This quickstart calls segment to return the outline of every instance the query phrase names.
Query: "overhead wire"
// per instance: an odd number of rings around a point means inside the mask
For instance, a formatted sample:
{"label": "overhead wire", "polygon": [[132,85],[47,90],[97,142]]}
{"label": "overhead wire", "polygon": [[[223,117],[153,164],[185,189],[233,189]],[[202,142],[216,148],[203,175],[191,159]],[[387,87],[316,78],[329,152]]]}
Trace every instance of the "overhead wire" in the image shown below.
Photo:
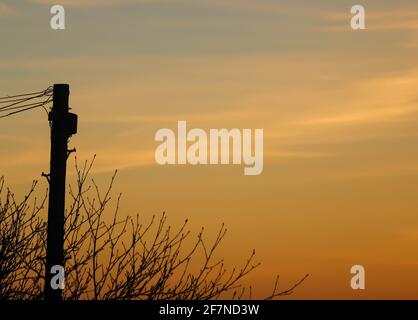
{"label": "overhead wire", "polygon": [[[29,110],[36,108],[41,107],[48,113],[48,111],[45,106],[52,101],[52,94],[53,90],[52,87],[48,87],[47,89],[40,91],[24,94],[15,95],[11,96],[0,97],[0,114],[0,118],[4,118],[13,115]],[[35,101],[41,99],[45,97],[48,97],[40,101]],[[5,113],[8,112],[7,114],[1,116],[1,113]],[[1,106],[1,105],[6,103],[8,104]]]}
{"label": "overhead wire", "polygon": [[11,96],[9,95],[2,97],[0,97],[0,100],[12,98],[27,96],[33,95],[44,94],[50,92],[51,92],[52,86],[50,86],[44,90],[39,91],[35,92],[22,94],[14,95]]}

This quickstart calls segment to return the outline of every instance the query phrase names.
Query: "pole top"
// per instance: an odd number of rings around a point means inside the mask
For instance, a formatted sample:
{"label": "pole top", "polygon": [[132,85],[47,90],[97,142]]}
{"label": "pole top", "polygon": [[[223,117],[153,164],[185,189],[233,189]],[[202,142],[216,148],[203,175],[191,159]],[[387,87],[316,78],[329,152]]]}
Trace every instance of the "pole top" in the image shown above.
{"label": "pole top", "polygon": [[69,108],[68,104],[69,96],[69,85],[67,84],[54,84],[53,89],[53,104],[52,109],[51,111],[56,115],[63,113],[68,113]]}
{"label": "pole top", "polygon": [[55,92],[56,91],[69,92],[69,84],[54,84],[53,88]]}

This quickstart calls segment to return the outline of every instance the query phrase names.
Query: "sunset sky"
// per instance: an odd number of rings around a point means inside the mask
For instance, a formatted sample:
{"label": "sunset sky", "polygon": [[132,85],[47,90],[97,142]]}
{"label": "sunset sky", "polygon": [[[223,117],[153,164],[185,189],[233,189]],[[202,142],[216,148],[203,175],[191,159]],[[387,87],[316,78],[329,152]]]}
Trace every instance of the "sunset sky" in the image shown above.
{"label": "sunset sky", "polygon": [[[94,174],[99,182],[106,183],[116,168],[119,172],[115,192],[123,192],[122,209],[125,214],[141,213],[145,218],[165,211],[174,227],[189,217],[194,232],[204,225],[212,236],[224,221],[229,231],[219,255],[225,257],[228,265],[241,265],[254,247],[261,265],[246,281],[254,286],[254,296],[260,298],[270,293],[276,275],[280,273],[283,290],[309,272],[309,277],[291,298],[418,298],[418,1],[369,0],[365,1],[331,0],[106,0],[83,1],[79,0],[0,1],[0,96],[43,90],[54,83],[70,83],[70,105],[79,118],[79,131],[70,141],[70,147],[77,147],[77,159],[85,160],[97,155]],[[264,128],[264,172],[258,176],[244,176],[241,166],[157,166],[154,159],[156,131],[161,128],[176,128],[178,120],[186,120],[189,128]],[[21,196],[34,179],[40,179],[40,191],[48,186],[40,174],[49,170],[49,129],[45,112],[39,109],[0,120],[0,175],[4,175],[8,185]],[[50,7],[58,2],[66,8],[66,30],[54,31],[50,28]],[[353,291],[350,286],[350,267],[357,264],[364,265],[366,272],[366,291]],[[354,31],[350,28],[350,7],[361,3],[366,9],[366,30]],[[74,156],[68,162],[68,175],[74,176]]]}

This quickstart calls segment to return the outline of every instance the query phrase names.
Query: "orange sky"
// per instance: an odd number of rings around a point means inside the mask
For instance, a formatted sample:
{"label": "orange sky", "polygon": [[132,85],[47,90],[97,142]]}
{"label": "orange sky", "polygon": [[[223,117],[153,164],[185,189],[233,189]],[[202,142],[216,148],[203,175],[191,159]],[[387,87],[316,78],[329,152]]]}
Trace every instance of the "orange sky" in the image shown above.
{"label": "orange sky", "polygon": [[[418,148],[418,3],[414,1],[360,1],[366,8],[367,30],[354,32],[349,26],[352,1],[279,1],[221,0],[89,1],[61,0],[67,11],[67,30],[53,32],[49,27],[49,1],[0,2],[0,96],[42,89],[54,83],[69,83],[71,87],[70,105],[79,116],[79,131],[69,144],[77,148],[78,159],[88,159],[97,154],[95,174],[99,181],[107,181],[115,168],[119,170],[117,191],[123,191],[123,208],[127,214],[139,212],[146,216],[166,211],[172,225],[178,225],[187,217],[196,233],[203,224],[213,234],[223,221],[230,230],[221,251],[230,265],[239,265],[254,247],[262,266],[247,280],[253,284],[256,298],[270,293],[276,274],[280,274],[283,288],[310,272],[310,276],[292,298],[418,298]],[[264,172],[259,176],[244,176],[242,166],[156,166],[154,133],[161,128],[176,128],[177,120],[186,120],[189,127],[205,128],[264,128]],[[49,130],[44,113],[39,110],[0,120],[0,166],[10,186],[20,193],[49,166]],[[350,289],[350,267],[361,263],[366,269],[366,291],[360,292]],[[69,176],[75,173],[70,159]]]}

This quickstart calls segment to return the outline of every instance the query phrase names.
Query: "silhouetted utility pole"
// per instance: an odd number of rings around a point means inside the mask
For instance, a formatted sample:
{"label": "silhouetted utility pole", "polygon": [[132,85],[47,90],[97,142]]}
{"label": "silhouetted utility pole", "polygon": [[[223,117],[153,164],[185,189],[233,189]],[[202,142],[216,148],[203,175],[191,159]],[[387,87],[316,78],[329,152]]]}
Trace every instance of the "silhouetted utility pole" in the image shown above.
{"label": "silhouetted utility pole", "polygon": [[62,288],[53,288],[51,285],[51,279],[55,276],[51,272],[52,267],[57,266],[63,270],[64,266],[64,225],[66,178],[66,165],[68,154],[68,138],[77,132],[77,115],[69,113],[69,107],[68,103],[69,93],[69,84],[55,84],[53,88],[53,105],[48,117],[51,125],[51,141],[50,168],[49,183],[50,181],[47,235],[46,271],[45,280],[45,286],[44,290],[45,300],[52,301],[62,300]]}

